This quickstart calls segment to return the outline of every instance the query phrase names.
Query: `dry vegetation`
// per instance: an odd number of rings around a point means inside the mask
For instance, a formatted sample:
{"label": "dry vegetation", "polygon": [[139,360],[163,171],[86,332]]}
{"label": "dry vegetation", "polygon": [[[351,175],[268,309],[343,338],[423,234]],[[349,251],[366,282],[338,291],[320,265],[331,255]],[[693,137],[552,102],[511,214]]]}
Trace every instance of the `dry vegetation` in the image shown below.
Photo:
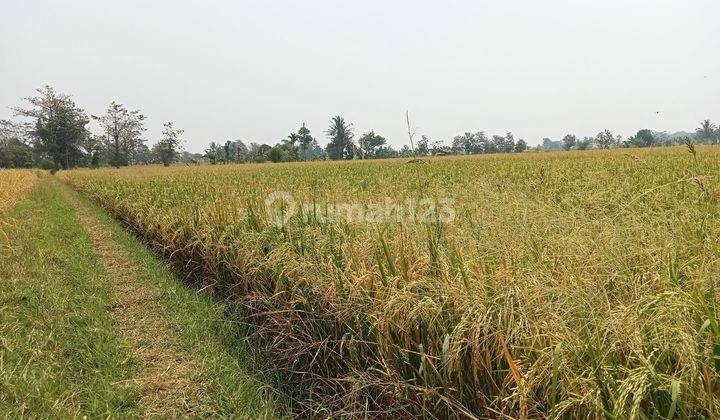
{"label": "dry vegetation", "polygon": [[[288,383],[319,410],[333,410],[333,414],[386,413],[448,417],[479,416],[662,417],[720,415],[720,326],[716,307],[720,224],[718,204],[720,149],[706,146],[693,155],[686,148],[576,152],[433,159],[427,164],[409,164],[404,160],[365,162],[80,170],[63,173],[63,178],[156,244],[199,282],[238,304],[238,309],[253,326],[260,342],[288,374]],[[457,216],[453,223],[321,223],[296,217],[282,229],[273,225],[263,210],[264,197],[275,190],[290,191],[300,202],[383,204],[386,196],[400,203],[409,197],[454,197]]]}
{"label": "dry vegetation", "polygon": [[4,215],[19,201],[24,197],[25,193],[38,183],[42,171],[36,170],[24,170],[6,169],[0,171],[0,218]]}
{"label": "dry vegetation", "polygon": [[0,249],[4,249],[10,245],[10,239],[6,232],[11,221],[7,216],[9,212],[26,194],[31,188],[37,185],[43,172],[36,170],[0,169]]}

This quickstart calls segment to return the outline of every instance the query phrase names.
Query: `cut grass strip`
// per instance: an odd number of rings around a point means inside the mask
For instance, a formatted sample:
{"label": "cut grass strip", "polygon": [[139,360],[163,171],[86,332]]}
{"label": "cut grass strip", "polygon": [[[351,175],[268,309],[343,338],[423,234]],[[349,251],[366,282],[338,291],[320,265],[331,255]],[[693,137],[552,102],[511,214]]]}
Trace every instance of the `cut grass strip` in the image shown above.
{"label": "cut grass strip", "polygon": [[55,184],[44,181],[25,201],[18,204],[12,213],[18,222],[10,233],[12,249],[0,249],[0,416],[4,418],[37,417],[75,417],[86,415],[93,418],[110,416],[133,417],[139,414],[137,407],[138,389],[127,380],[134,375],[136,367],[117,335],[107,309],[111,294],[92,243]]}
{"label": "cut grass strip", "polygon": [[175,417],[181,416],[204,417],[212,416],[254,418],[274,418],[284,415],[283,407],[272,388],[249,374],[250,370],[262,367],[260,360],[245,340],[242,330],[237,324],[228,321],[223,307],[214,302],[210,295],[192,293],[145,247],[107,215],[104,211],[63,186],[67,198],[74,205],[102,260],[115,293],[111,312],[123,336],[127,338],[135,358],[140,364],[140,371],[134,382],[141,390],[140,407],[146,416]]}
{"label": "cut grass strip", "polygon": [[271,418],[285,417],[285,407],[271,388],[249,373],[263,365],[246,342],[239,326],[226,320],[224,309],[207,296],[192,293],[148,250],[102,211],[48,177],[12,213],[18,224],[11,233],[13,248],[0,251],[0,417],[143,417],[147,418],[196,417]]}

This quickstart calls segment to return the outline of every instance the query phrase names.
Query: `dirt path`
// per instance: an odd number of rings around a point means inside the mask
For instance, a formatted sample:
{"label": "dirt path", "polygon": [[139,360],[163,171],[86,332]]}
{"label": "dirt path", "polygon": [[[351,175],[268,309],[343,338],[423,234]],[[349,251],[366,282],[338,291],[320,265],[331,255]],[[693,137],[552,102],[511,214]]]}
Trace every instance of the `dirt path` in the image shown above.
{"label": "dirt path", "polygon": [[144,245],[100,208],[52,177],[45,177],[9,214],[13,223],[8,225],[9,244],[0,242],[0,418],[225,418],[256,419],[289,418],[291,407],[288,400],[270,385],[276,380],[272,367],[250,344],[241,325],[228,317],[226,305],[207,294],[192,290]]}
{"label": "dirt path", "polygon": [[205,385],[197,373],[197,366],[181,352],[176,351],[168,326],[164,324],[162,314],[158,313],[159,298],[157,290],[148,290],[138,279],[135,272],[137,264],[126,255],[111,233],[101,225],[85,206],[76,199],[69,197],[100,256],[109,278],[113,282],[114,296],[110,311],[119,331],[129,342],[133,354],[142,367],[136,380],[142,391],[140,406],[148,417],[156,415],[171,416],[194,413],[194,406],[199,405],[197,400],[203,393]]}
{"label": "dirt path", "polygon": [[246,349],[243,342],[228,342],[228,336],[237,336],[234,330],[230,331],[222,311],[211,302],[188,290],[181,284],[146,250],[130,235],[104,214],[66,187],[62,188],[96,249],[113,291],[109,310],[121,337],[127,341],[131,354],[140,368],[131,384],[141,390],[139,407],[144,417],[159,418],[197,417],[270,418],[279,417],[274,391],[264,383],[254,378],[254,355]]}

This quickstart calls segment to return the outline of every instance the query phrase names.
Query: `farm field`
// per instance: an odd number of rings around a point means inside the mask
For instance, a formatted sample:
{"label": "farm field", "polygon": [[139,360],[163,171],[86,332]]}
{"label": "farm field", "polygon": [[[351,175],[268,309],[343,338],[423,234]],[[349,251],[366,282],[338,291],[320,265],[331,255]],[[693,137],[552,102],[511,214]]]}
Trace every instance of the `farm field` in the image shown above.
{"label": "farm field", "polygon": [[0,170],[0,216],[5,215],[10,209],[15,204],[24,197],[25,193],[38,183],[41,171],[31,170]]}
{"label": "farm field", "polygon": [[55,177],[28,170],[24,171],[0,171],[0,194],[16,203],[0,216],[7,241],[0,241],[0,418],[170,418],[185,417],[282,418],[287,411],[281,397],[271,388],[272,374],[260,379],[257,373],[264,366],[254,350],[248,346],[241,329],[225,320],[225,307],[204,294],[191,291],[147,249],[102,210],[59,183]]}
{"label": "farm field", "polygon": [[58,177],[138,233],[185,274],[189,283],[231,304],[237,317],[251,326],[254,339],[283,375],[282,387],[308,415],[359,415],[451,418],[478,417],[588,417],[637,418],[711,417],[720,416],[720,325],[718,321],[720,148],[702,146],[692,153],[685,147],[437,158],[411,163],[407,159],[361,162],[184,166],[64,171]]}
{"label": "farm field", "polygon": [[720,71],[719,0],[669,2],[606,0],[602,2],[473,1],[433,2],[236,2],[116,2],[109,8],[89,0],[61,1],[0,1],[0,229],[0,419],[134,419],[563,420],[568,419],[623,420],[720,419]]}

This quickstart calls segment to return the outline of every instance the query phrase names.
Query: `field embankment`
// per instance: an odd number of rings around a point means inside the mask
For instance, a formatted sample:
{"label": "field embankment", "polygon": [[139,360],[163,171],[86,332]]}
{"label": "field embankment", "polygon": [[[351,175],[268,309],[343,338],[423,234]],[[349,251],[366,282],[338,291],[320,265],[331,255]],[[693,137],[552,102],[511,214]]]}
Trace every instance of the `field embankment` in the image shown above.
{"label": "field embankment", "polygon": [[193,417],[274,418],[283,416],[284,409],[273,389],[253,375],[261,364],[245,341],[241,330],[225,318],[225,308],[206,295],[191,292],[148,250],[101,210],[48,175],[6,216],[14,221],[7,230],[12,242],[0,252],[0,417],[17,418],[110,418],[166,418]]}
{"label": "field embankment", "polygon": [[[205,287],[230,300],[254,327],[260,342],[287,376],[290,386],[335,415],[421,415],[441,417],[630,417],[717,416],[720,411],[720,325],[718,321],[720,149],[705,147],[695,157],[684,149],[600,151],[430,159],[428,164],[409,164],[402,160],[366,162],[84,170],[62,173],[62,178],[150,240]],[[451,211],[424,221],[393,215],[399,204],[408,215],[408,199],[441,203],[452,198]],[[290,203],[266,212],[265,198],[287,197],[276,192],[288,192],[297,206],[295,216],[280,225],[273,216],[289,214]],[[332,213],[338,205],[350,204],[350,218]]]}

